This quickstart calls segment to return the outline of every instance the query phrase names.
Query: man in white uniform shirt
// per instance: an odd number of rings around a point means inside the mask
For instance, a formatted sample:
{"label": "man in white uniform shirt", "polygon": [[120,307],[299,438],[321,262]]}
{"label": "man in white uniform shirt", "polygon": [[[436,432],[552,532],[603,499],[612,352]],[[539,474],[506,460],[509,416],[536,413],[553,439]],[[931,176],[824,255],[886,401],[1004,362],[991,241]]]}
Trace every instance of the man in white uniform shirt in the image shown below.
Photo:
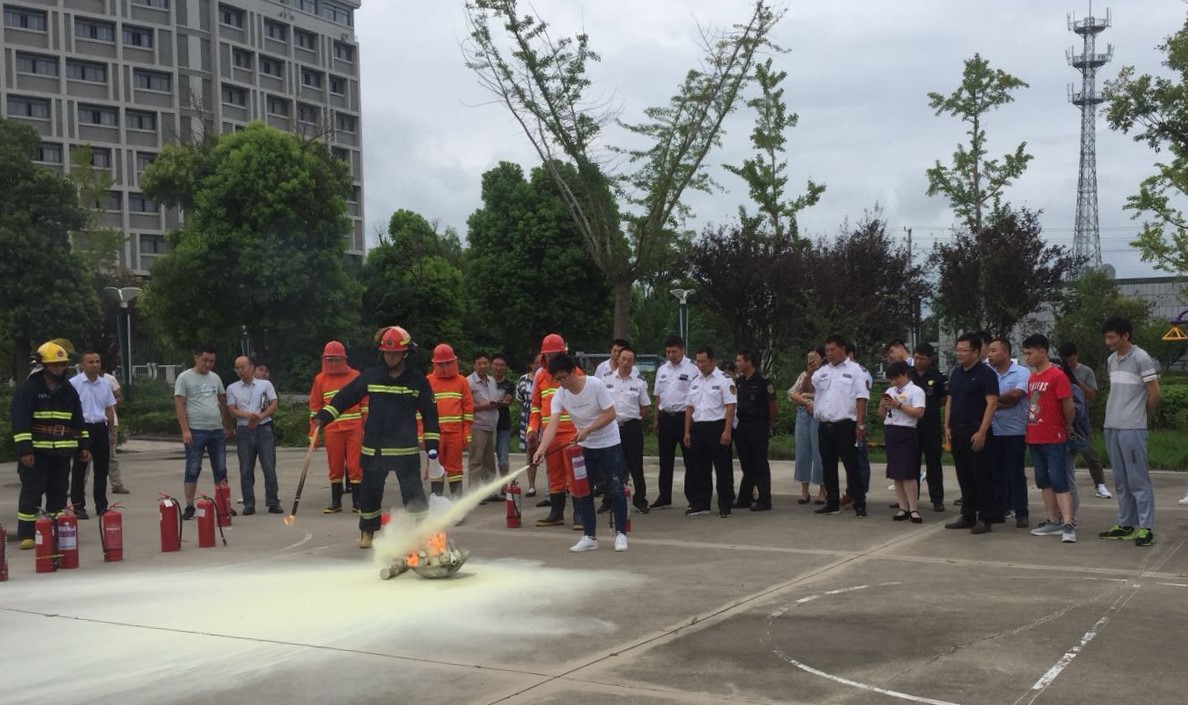
{"label": "man in white uniform shirt", "polygon": [[866,442],[867,430],[864,422],[869,395],[865,373],[858,364],[847,358],[844,338],[832,334],[825,342],[826,363],[814,373],[812,380],[816,393],[808,408],[819,422],[819,440],[826,494],[826,505],[816,510],[816,514],[836,514],[840,512],[840,500],[838,466],[839,458],[845,469],[851,498],[856,515],[861,518],[867,516],[865,483],[861,475],[857,454],[857,444]]}
{"label": "man in white uniform shirt", "polygon": [[[551,416],[534,459],[538,465],[544,458],[556,437],[562,414],[567,414],[577,430],[575,442],[581,446],[590,485],[601,484],[611,499],[616,530],[615,551],[626,551],[628,547],[625,531],[628,510],[623,489],[627,474],[616,417],[616,409],[609,393],[600,380],[589,376],[574,374],[576,363],[567,353],[559,353],[548,361],[548,372],[559,386],[551,401]],[[570,550],[576,553],[598,549],[596,534],[597,519],[592,493],[574,500],[583,528],[583,536]]]}
{"label": "man in white uniform shirt", "polygon": [[689,450],[684,440],[684,420],[690,383],[699,375],[698,370],[684,354],[686,345],[680,336],[671,336],[665,340],[665,355],[668,361],[657,370],[653,388],[656,410],[653,427],[658,439],[659,470],[657,499],[649,506],[654,509],[670,506],[676,447],[680,446],[686,476],[690,468]]}
{"label": "man in white uniform shirt", "polygon": [[709,514],[714,487],[711,478],[711,469],[716,477],[719,517],[726,518],[730,516],[735,497],[733,482],[732,447],[733,421],[737,399],[735,383],[717,368],[713,349],[705,345],[696,351],[695,360],[699,373],[690,386],[685,417],[685,443],[690,449],[685,485],[685,493],[689,503],[686,516]]}
{"label": "man in white uniform shirt", "polygon": [[[79,360],[83,371],[70,379],[81,400],[84,421],[90,438],[90,459],[94,464],[93,495],[96,514],[101,514],[107,510],[108,503],[106,495],[110,457],[109,430],[114,422],[115,397],[110,386],[101,375],[101,360],[98,352],[86,351]],[[78,519],[89,519],[86,509],[86,483],[88,462],[76,458],[72,466],[70,493],[74,513]]]}
{"label": "man in white uniform shirt", "polygon": [[619,354],[619,367],[614,373],[601,378],[612,398],[616,411],[616,419],[627,464],[634,488],[633,505],[639,512],[647,514],[649,510],[646,498],[646,482],[643,471],[643,433],[642,418],[651,403],[647,390],[647,384],[634,370],[636,353],[629,345],[623,347]]}
{"label": "man in white uniform shirt", "polygon": [[603,379],[617,372],[620,354],[623,349],[630,346],[629,342],[623,339],[615,339],[612,344],[610,351],[610,357],[597,365],[594,375],[599,379]]}
{"label": "man in white uniform shirt", "polygon": [[278,397],[271,382],[254,377],[256,367],[248,357],[242,356],[235,359],[234,370],[240,379],[227,387],[226,394],[228,411],[236,420],[236,445],[241,477],[241,490],[244,508],[243,515],[248,516],[255,513],[254,474],[255,466],[258,458],[264,476],[266,504],[269,513],[278,514],[283,513],[280,503],[276,466],[275,435],[272,417],[278,406]]}

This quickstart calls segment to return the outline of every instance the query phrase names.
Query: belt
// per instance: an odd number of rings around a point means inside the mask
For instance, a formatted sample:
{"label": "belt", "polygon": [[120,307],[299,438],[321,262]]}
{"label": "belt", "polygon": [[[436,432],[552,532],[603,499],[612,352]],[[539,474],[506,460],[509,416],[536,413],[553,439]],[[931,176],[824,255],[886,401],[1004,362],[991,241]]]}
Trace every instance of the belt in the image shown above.
{"label": "belt", "polygon": [[683,411],[663,411],[662,409],[661,414],[669,416],[674,416],[679,415],[683,416],[685,412]]}
{"label": "belt", "polygon": [[35,424],[30,427],[32,431],[54,437],[62,437],[67,436],[76,437],[81,435],[80,431],[72,427],[60,424],[50,426]]}
{"label": "belt", "polygon": [[107,426],[106,420],[99,421],[85,421],[85,425],[90,426]]}
{"label": "belt", "polygon": [[619,427],[625,426],[629,424],[636,423],[641,423],[641,419],[635,418],[631,418],[633,419],[629,419],[622,421],[617,422]]}
{"label": "belt", "polygon": [[844,423],[852,423],[856,424],[856,421],[851,419],[840,419],[842,420],[830,421],[820,421],[820,424],[827,427],[832,427]]}
{"label": "belt", "polygon": [[718,425],[724,423],[725,419],[721,419],[706,421],[694,421],[693,424],[694,426],[703,425]]}

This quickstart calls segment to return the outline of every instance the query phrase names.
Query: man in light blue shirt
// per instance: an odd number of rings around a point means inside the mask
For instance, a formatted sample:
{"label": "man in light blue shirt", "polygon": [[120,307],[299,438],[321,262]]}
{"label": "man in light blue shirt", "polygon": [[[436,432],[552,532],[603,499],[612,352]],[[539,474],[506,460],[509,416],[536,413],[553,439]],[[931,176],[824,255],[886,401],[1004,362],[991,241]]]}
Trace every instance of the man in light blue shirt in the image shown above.
{"label": "man in light blue shirt", "polygon": [[991,522],[1004,523],[1007,511],[1014,509],[1016,528],[1026,528],[1030,525],[1027,497],[1027,480],[1025,467],[1026,435],[1028,416],[1026,398],[1030,370],[1011,359],[1012,345],[1006,338],[1000,337],[990,342],[987,360],[998,376],[999,395],[991,426],[997,445],[998,474],[995,497],[996,512]]}
{"label": "man in light blue shirt", "polygon": [[90,458],[86,461],[76,458],[71,469],[70,496],[74,515],[81,520],[89,518],[86,508],[86,483],[88,471],[93,460],[94,476],[93,493],[96,513],[101,514],[106,511],[108,504],[106,494],[110,459],[109,430],[114,425],[114,412],[116,401],[112,389],[101,374],[101,359],[99,353],[87,350],[80,359],[81,372],[69,380],[80,398],[86,428],[91,440]]}
{"label": "man in light blue shirt", "polygon": [[248,357],[242,356],[235,359],[234,368],[240,380],[227,387],[227,409],[236,420],[236,446],[240,466],[242,499],[244,505],[243,516],[255,514],[254,473],[258,458],[264,477],[267,509],[269,513],[278,514],[283,513],[278,496],[278,484],[276,472],[275,436],[272,417],[278,406],[278,398],[271,382],[254,377],[255,366]]}

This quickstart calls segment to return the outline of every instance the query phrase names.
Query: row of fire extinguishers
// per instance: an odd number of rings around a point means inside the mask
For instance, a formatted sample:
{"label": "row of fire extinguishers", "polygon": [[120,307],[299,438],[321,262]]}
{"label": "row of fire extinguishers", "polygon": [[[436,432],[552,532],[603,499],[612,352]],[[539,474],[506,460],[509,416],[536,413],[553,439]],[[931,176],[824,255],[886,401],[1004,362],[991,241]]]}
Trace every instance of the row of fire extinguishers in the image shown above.
{"label": "row of fire extinguishers", "polygon": [[[215,486],[215,498],[202,495],[194,503],[194,514],[199,546],[203,548],[216,546],[215,532],[216,526],[223,545],[228,545],[222,528],[232,525],[230,490],[227,482]],[[158,504],[161,547],[162,552],[175,552],[181,549],[183,521],[181,505],[176,499],[163,493]]]}
{"label": "row of fire extinguishers", "polygon": [[[570,459],[570,484],[573,496],[579,499],[590,495],[591,491],[588,475],[581,446],[575,444],[565,449]],[[522,491],[517,481],[513,480],[510,484],[503,487],[505,498],[507,528],[522,528]],[[632,497],[632,488],[626,484],[624,491],[626,502],[630,508]],[[628,512],[624,533],[630,532],[632,527],[630,512]],[[614,529],[614,513],[611,511],[611,525]]]}

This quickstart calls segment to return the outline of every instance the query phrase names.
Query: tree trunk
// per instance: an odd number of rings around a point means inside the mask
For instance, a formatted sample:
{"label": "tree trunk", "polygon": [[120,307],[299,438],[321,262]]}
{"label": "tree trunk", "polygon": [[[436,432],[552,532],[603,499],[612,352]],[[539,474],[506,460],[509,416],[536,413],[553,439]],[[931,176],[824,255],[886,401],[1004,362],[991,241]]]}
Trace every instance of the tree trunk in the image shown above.
{"label": "tree trunk", "polygon": [[33,352],[26,336],[21,335],[14,340],[12,345],[13,361],[13,376],[14,380],[17,385],[21,384],[27,377],[30,370],[30,359]]}
{"label": "tree trunk", "polygon": [[613,338],[627,339],[629,334],[630,312],[634,280],[630,275],[626,275],[621,279],[612,282],[614,301]]}

